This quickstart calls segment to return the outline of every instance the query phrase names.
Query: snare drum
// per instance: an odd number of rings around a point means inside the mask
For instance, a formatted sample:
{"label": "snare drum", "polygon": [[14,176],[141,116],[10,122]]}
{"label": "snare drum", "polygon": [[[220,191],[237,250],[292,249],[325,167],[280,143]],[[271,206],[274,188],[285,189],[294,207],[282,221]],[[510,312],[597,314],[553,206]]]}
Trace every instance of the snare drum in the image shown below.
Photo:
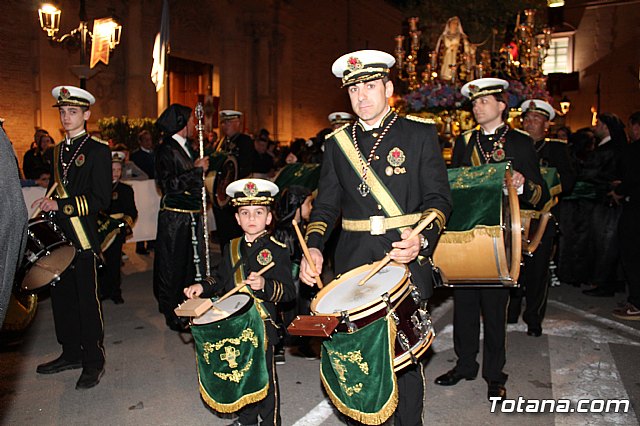
{"label": "snare drum", "polygon": [[67,240],[61,229],[52,222],[41,216],[29,220],[26,249],[22,262],[16,274],[16,286],[23,291],[34,291],[49,284],[53,284],[59,280],[61,275],[74,261],[77,251],[71,242]]}
{"label": "snare drum", "polygon": [[266,397],[268,389],[268,378],[265,343],[266,339],[264,323],[254,304],[253,296],[243,293],[236,293],[219,302],[214,302],[213,307],[199,317],[193,318],[191,322],[191,331],[194,339],[200,391],[204,401],[216,411],[227,413],[234,412],[248,404],[256,402]]}
{"label": "snare drum", "polygon": [[320,291],[311,304],[311,310],[315,315],[335,316],[341,319],[337,331],[352,331],[363,327],[388,314],[395,321],[397,330],[394,351],[394,370],[399,371],[417,360],[430,346],[435,336],[430,316],[427,310],[422,308],[419,292],[411,283],[409,269],[404,265],[392,262],[372,277],[363,285],[359,287],[358,282],[368,274],[373,265],[363,265],[339,276]]}

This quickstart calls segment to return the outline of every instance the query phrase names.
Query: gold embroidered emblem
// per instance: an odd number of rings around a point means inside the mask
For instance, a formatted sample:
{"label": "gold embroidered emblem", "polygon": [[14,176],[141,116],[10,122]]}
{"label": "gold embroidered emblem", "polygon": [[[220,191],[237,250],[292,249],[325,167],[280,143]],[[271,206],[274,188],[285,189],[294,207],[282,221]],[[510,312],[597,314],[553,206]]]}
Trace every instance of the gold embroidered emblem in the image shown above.
{"label": "gold embroidered emblem", "polygon": [[264,249],[259,252],[259,253],[257,257],[257,260],[260,265],[264,266],[272,262],[272,255],[269,249]]}
{"label": "gold embroidered emblem", "polygon": [[363,68],[363,65],[361,61],[356,57],[349,57],[347,61],[347,67],[350,71],[354,71]]}
{"label": "gold embroidered emblem", "polygon": [[71,97],[71,93],[70,92],[66,87],[62,87],[60,90],[59,95],[59,99],[66,100],[70,98]]}
{"label": "gold embroidered emblem", "polygon": [[346,373],[347,369],[343,363],[344,362],[348,362],[357,365],[360,370],[366,375],[369,375],[369,367],[367,362],[364,362],[362,355],[360,351],[350,351],[345,354],[335,351],[329,349],[328,354],[331,358],[331,362],[338,375],[339,385],[348,396],[352,396],[355,393],[360,393],[363,387],[363,383],[357,383],[351,387],[347,385]]}
{"label": "gold embroidered emblem", "polygon": [[243,190],[244,195],[250,197],[256,196],[258,192],[258,188],[257,185],[253,182],[249,181],[244,185]]}
{"label": "gold embroidered emblem", "polygon": [[406,158],[406,157],[403,151],[397,147],[396,147],[389,151],[389,152],[387,156],[387,160],[390,165],[396,168],[400,166],[405,162]]}
{"label": "gold embroidered emblem", "polygon": [[84,154],[80,154],[76,159],[75,161],[75,165],[78,167],[81,167],[85,162],[85,156]]}
{"label": "gold embroidered emblem", "polygon": [[68,204],[63,207],[63,211],[65,214],[70,216],[71,215],[74,213],[74,208],[72,205]]}
{"label": "gold embroidered emblem", "polygon": [[224,349],[225,349],[225,353],[220,355],[220,359],[227,362],[230,368],[235,369],[238,365],[236,361],[236,358],[240,356],[240,351],[232,346],[225,346]]}

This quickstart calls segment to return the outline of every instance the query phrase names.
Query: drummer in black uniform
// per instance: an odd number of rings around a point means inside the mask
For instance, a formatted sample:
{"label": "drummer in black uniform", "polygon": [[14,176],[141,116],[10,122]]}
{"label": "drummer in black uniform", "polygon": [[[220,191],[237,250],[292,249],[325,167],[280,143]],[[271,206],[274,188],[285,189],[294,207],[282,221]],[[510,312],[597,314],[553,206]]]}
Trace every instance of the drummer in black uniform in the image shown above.
{"label": "drummer in black uniform", "polygon": [[[336,259],[336,273],[343,273],[362,265],[382,259],[387,252],[395,262],[407,264],[423,299],[432,296],[431,268],[427,258],[432,252],[451,210],[451,199],[446,169],[439,147],[435,126],[418,119],[403,118],[390,108],[388,103],[395,87],[388,77],[390,68],[396,63],[393,56],[381,51],[366,50],[346,54],[334,62],[332,70],[335,76],[342,79],[342,86],[347,88],[353,110],[360,119],[352,125],[346,125],[335,131],[327,138],[318,192],[306,233],[311,257],[317,271],[321,271],[324,260],[322,252],[338,215],[342,213],[342,232],[337,246]],[[419,362],[397,373],[399,403],[394,414],[396,424],[422,424],[424,385],[422,366]],[[437,219],[418,237],[407,239],[413,226],[431,212],[437,213]],[[312,286],[316,276],[306,258],[302,260],[300,279]],[[383,185],[372,187],[371,178],[375,178]],[[350,146],[351,155],[346,156],[341,148]]]}
{"label": "drummer in black uniform", "polygon": [[[479,127],[464,133],[457,138],[452,155],[452,167],[473,166],[510,161],[512,165],[512,184],[519,194],[520,205],[529,209],[542,207],[549,199],[549,193],[541,175],[532,139],[526,133],[512,129],[505,123],[508,113],[507,99],[505,92],[508,87],[508,81],[494,78],[484,78],[469,82],[462,87],[461,93],[472,102],[474,115]],[[488,385],[488,398],[506,399],[505,384],[509,376],[502,371],[506,361],[506,314],[509,292],[506,288],[454,289],[454,348],[458,359],[456,367],[435,379],[437,385],[453,386],[463,379],[472,380],[477,376],[479,366],[476,360],[479,351],[480,319],[482,315],[484,330],[483,362],[482,375]]]}
{"label": "drummer in black uniform", "polygon": [[[103,254],[105,261],[105,267],[101,274],[99,282],[99,294],[101,300],[109,298],[116,304],[124,303],[121,288],[121,266],[122,248],[128,235],[132,235],[132,229],[137,218],[138,214],[135,202],[133,188],[129,185],[121,182],[122,168],[126,154],[120,151],[113,151],[112,156],[112,183],[111,202],[109,207],[104,213],[104,221],[99,225],[106,228],[105,232],[100,229],[103,238],[102,245]],[[118,226],[107,226],[112,223]]]}
{"label": "drummer in black uniform", "polygon": [[[524,256],[524,267],[521,273],[520,281],[521,287],[512,291],[508,311],[508,323],[516,323],[520,312],[523,293],[526,298],[526,307],[522,318],[528,326],[527,334],[538,338],[542,333],[542,323],[545,313],[550,278],[549,271],[549,265],[558,228],[556,221],[553,217],[548,222],[539,245],[532,256]],[[566,141],[545,137],[556,114],[553,107],[548,103],[539,99],[525,100],[521,106],[523,117],[523,128],[532,137],[541,167],[552,167],[556,169],[560,178],[562,193],[570,193],[576,180],[576,175],[570,159]],[[543,207],[543,211],[547,212],[551,210],[556,215],[561,207],[557,202],[561,192],[554,192],[549,202]]]}
{"label": "drummer in black uniform", "polygon": [[[244,235],[231,241],[223,250],[221,263],[211,280],[190,286],[184,290],[184,294],[191,299],[198,296],[211,297],[217,293],[226,293],[242,283],[249,286],[259,305],[267,331],[268,343],[266,351],[266,360],[269,377],[269,390],[265,399],[247,406],[238,411],[239,418],[233,424],[234,426],[281,425],[279,390],[274,358],[274,346],[280,341],[275,320],[277,313],[276,305],[281,302],[287,302],[293,300],[296,294],[291,271],[291,263],[287,246],[270,235],[267,229],[272,220],[271,206],[278,191],[277,185],[267,180],[249,178],[236,181],[227,186],[226,193],[232,197],[231,203],[236,210],[235,218],[243,231]],[[256,273],[273,261],[274,265],[261,276]]]}
{"label": "drummer in black uniform", "polygon": [[54,221],[74,244],[78,251],[74,266],[65,272],[60,283],[51,287],[51,300],[57,338],[62,347],[62,353],[57,359],[37,366],[37,372],[41,374],[51,374],[71,369],[84,368],[75,389],[87,389],[97,385],[104,372],[103,322],[97,292],[96,269],[100,245],[97,227],[97,213],[109,207],[111,188],[111,155],[107,144],[91,137],[86,131],[85,124],[91,114],[89,108],[96,100],[88,91],[72,86],[58,86],[51,92],[57,102],[54,106],[59,109],[61,123],[65,131],[65,139],[54,147],[52,163],[52,181],[57,184],[53,197],[37,199],[32,206],[41,208],[45,212],[54,212]]}

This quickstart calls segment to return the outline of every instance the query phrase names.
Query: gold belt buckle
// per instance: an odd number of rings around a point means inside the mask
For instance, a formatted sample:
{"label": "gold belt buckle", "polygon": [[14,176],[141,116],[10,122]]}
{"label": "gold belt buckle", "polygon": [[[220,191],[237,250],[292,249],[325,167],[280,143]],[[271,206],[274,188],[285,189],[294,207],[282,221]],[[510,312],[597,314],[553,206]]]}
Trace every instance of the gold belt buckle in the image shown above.
{"label": "gold belt buckle", "polygon": [[370,226],[370,235],[383,235],[386,233],[385,216],[369,216]]}

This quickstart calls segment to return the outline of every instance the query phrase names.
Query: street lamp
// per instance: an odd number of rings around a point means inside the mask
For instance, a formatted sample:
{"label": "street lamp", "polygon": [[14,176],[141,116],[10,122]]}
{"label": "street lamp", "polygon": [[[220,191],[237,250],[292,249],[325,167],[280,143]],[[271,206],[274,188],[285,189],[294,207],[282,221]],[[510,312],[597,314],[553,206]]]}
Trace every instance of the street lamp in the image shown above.
{"label": "street lamp", "polygon": [[[80,78],[80,88],[86,88],[86,79],[96,74],[90,70],[100,61],[108,65],[109,54],[120,42],[122,27],[112,18],[94,19],[93,34],[88,28],[88,23],[85,6],[85,0],[80,0],[80,10],[79,14],[80,22],[78,27],[70,32],[58,38],[56,35],[60,28],[61,10],[49,3],[43,4],[38,11],[39,15],[40,26],[50,40],[59,43],[76,40],[80,42],[80,65],[72,67],[72,71]],[[88,67],[86,59],[88,42],[92,44],[90,67]]]}
{"label": "street lamp", "polygon": [[571,103],[570,99],[566,96],[564,96],[559,102],[562,114],[564,115],[568,114],[568,113],[570,109]]}

